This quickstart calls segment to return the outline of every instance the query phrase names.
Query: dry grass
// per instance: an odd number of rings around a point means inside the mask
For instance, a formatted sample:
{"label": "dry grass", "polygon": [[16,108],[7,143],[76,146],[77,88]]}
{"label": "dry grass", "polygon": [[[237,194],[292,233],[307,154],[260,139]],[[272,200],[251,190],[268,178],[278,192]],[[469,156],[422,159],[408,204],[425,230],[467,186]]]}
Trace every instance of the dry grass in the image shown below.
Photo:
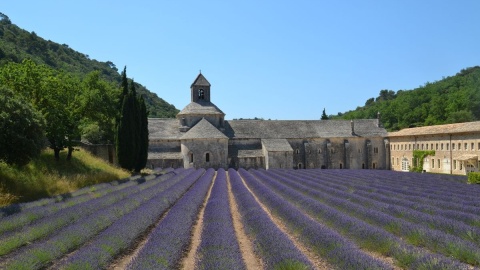
{"label": "dry grass", "polygon": [[55,195],[71,192],[83,187],[99,183],[112,181],[130,176],[129,172],[125,171],[89,154],[86,150],[81,149],[74,152],[71,161],[66,161],[66,153],[61,153],[61,159],[57,163],[54,159],[52,150],[45,150],[40,157],[32,161],[23,167],[13,166],[0,162],[0,206],[18,202],[30,201]]}

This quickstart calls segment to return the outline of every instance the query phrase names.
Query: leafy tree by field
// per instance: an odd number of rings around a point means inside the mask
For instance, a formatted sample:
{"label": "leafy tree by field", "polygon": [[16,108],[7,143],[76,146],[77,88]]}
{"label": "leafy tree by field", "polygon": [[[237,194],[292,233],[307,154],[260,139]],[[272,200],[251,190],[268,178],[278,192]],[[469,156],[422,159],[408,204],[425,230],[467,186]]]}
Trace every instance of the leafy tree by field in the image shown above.
{"label": "leafy tree by field", "polygon": [[44,146],[44,120],[41,114],[34,109],[30,104],[17,95],[11,90],[3,86],[0,87],[0,159],[9,164],[23,165],[27,164],[30,160],[38,156]]}

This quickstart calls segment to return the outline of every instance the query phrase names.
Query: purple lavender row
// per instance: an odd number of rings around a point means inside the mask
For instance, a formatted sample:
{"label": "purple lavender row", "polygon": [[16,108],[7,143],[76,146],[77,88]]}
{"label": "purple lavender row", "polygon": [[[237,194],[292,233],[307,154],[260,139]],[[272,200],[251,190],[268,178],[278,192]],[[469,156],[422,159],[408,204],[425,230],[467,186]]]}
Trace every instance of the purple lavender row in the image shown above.
{"label": "purple lavender row", "polygon": [[120,183],[124,183],[138,177],[137,176],[133,177],[130,177],[120,180],[113,181],[108,183],[100,183],[95,185],[89,186],[82,188],[70,193],[63,194],[48,198],[40,199],[32,202],[28,202],[15,204],[0,208],[0,218],[24,211],[31,208],[38,207],[47,206],[47,205],[65,201],[67,199],[95,191],[99,191],[105,188],[109,188],[113,185],[117,185]]}
{"label": "purple lavender row", "polygon": [[301,269],[313,269],[312,265],[302,252],[300,252],[286,234],[281,231],[265,212],[257,202],[254,197],[243,183],[238,172],[233,169],[229,169],[228,172],[231,183],[232,190],[247,234],[253,242],[255,253],[261,258],[266,269],[286,269],[290,265],[294,265]]}
{"label": "purple lavender row", "polygon": [[[145,182],[137,181],[131,181],[121,185],[113,185],[100,191],[82,195],[69,200],[39,207],[34,207],[23,211],[17,214],[6,217],[0,220],[0,234],[9,231],[19,228],[40,219],[44,217],[50,216],[63,209],[65,211],[73,212],[72,207],[69,211],[65,209],[87,202],[92,199],[97,199],[102,196],[114,194],[116,192],[123,192],[120,190],[128,190],[126,188]],[[158,178],[157,181],[161,181],[169,177],[169,174]]]}
{"label": "purple lavender row", "polygon": [[296,231],[303,243],[311,248],[324,259],[338,269],[393,269],[392,267],[370,256],[363,252],[354,244],[335,231],[303,214],[298,208],[274,192],[255,178],[252,174],[240,168],[239,172],[242,177],[250,188],[256,193],[260,200],[265,204],[284,221],[291,231]]}
{"label": "purple lavender row", "polygon": [[217,173],[210,197],[206,206],[203,218],[203,228],[201,236],[201,242],[197,251],[197,259],[196,264],[199,269],[247,269],[242,259],[240,248],[236,237],[229,205],[226,173],[224,169],[219,169]]}
{"label": "purple lavender row", "polygon": [[[449,181],[441,180],[443,175],[410,173],[387,171],[381,171],[362,173],[360,175],[359,170],[353,170],[353,171],[342,173],[342,175],[350,175],[354,177],[381,179],[382,180],[377,182],[377,186],[386,185],[400,190],[404,189],[410,193],[418,194],[421,196],[426,195],[427,197],[440,198],[445,195],[446,195],[459,201],[469,201],[473,200],[478,202],[478,192],[480,192],[480,187],[473,187],[470,185]],[[434,190],[431,186],[435,186]]]}
{"label": "purple lavender row", "polygon": [[[422,196],[416,196],[401,194],[399,193],[398,188],[391,187],[386,184],[379,186],[375,186],[371,183],[352,183],[351,179],[345,178],[339,180],[337,179],[324,179],[324,174],[320,171],[316,177],[311,175],[307,176],[303,174],[299,175],[305,179],[322,185],[345,190],[350,189],[349,191],[353,193],[372,198],[376,197],[379,198],[388,198],[394,204],[402,202],[404,206],[416,209],[428,213],[436,212],[447,217],[459,218],[470,225],[476,226],[480,226],[480,208],[451,202],[445,198],[441,200],[435,199],[429,199]],[[374,187],[374,192],[371,191],[373,185]]]}
{"label": "purple lavender row", "polygon": [[[86,245],[82,247],[60,265],[54,268],[69,269],[94,269],[107,268],[110,262],[121,252],[128,249],[134,243],[136,239],[158,220],[185,192],[191,186],[201,177],[205,170],[199,168],[195,173],[190,175],[174,186],[162,192],[160,192],[136,210],[131,212],[115,222]],[[212,170],[207,175],[213,175]]]}
{"label": "purple lavender row", "polygon": [[[20,228],[38,220],[45,217],[50,216],[60,211],[65,209],[88,201],[99,196],[102,196],[106,194],[110,194],[112,191],[117,190],[113,185],[111,190],[103,190],[107,193],[94,193],[83,196],[76,198],[76,200],[67,202],[61,202],[53,204],[49,204],[44,206],[31,208],[14,215],[11,215],[0,220],[0,233],[8,232],[9,231]],[[129,185],[120,187],[123,188],[127,187],[131,185]]]}
{"label": "purple lavender row", "polygon": [[[376,194],[365,194],[365,197],[344,190],[332,188],[313,182],[304,179],[304,178],[293,175],[283,174],[281,172],[269,171],[269,175],[285,176],[292,181],[301,184],[307,188],[315,191],[319,191],[335,198],[335,200],[342,199],[347,204],[355,203],[363,206],[363,207],[380,211],[390,216],[397,217],[410,222],[419,224],[417,230],[421,227],[426,230],[433,229],[440,230],[446,233],[462,238],[467,241],[471,241],[480,246],[480,228],[467,225],[464,223],[459,221],[446,218],[445,217],[434,213],[428,214],[410,208],[404,207],[398,204],[393,204],[369,198],[368,196],[372,197]],[[312,195],[316,197],[322,196],[317,194]],[[348,205],[344,209],[350,209]]]}
{"label": "purple lavender row", "polygon": [[[133,194],[141,191],[154,185],[162,185],[162,181],[158,180],[159,181],[153,181],[128,189],[124,189],[119,192],[113,192],[109,195],[91,200],[74,206],[69,208],[65,208],[50,215],[38,220],[27,226],[23,226],[20,230],[8,232],[0,236],[0,240],[2,244],[0,247],[0,256],[8,253],[21,246],[43,237],[46,237],[60,228],[73,223],[77,220],[87,216],[105,207],[107,207]],[[13,225],[15,220],[12,220]]]}
{"label": "purple lavender row", "polygon": [[[384,185],[390,187],[400,190],[405,189],[409,192],[420,192],[429,191],[429,194],[441,193],[445,193],[449,195],[454,195],[460,198],[464,198],[468,193],[470,197],[476,197],[476,192],[472,192],[468,185],[449,181],[441,180],[441,175],[425,174],[409,173],[377,170],[373,171],[359,170],[333,170],[330,172],[320,172],[312,170],[305,170],[300,173],[307,173],[315,175],[329,175],[329,177],[341,176],[339,180],[343,182],[358,182],[360,185],[365,184],[369,185],[375,183],[380,186]],[[435,185],[435,189],[431,188]]]}
{"label": "purple lavender row", "polygon": [[[173,177],[165,182],[161,183],[125,198],[118,202],[106,208],[99,210],[93,214],[84,218],[77,220],[77,222],[58,231],[57,234],[43,241],[39,241],[22,250],[20,250],[7,260],[5,265],[0,264],[0,269],[38,269],[44,267],[54,260],[70,252],[87,241],[95,235],[105,229],[118,219],[136,209],[160,192],[172,186],[178,185],[187,176],[196,172],[191,170]],[[88,207],[95,207],[94,203]]]}
{"label": "purple lavender row", "polygon": [[179,263],[190,242],[191,234],[193,226],[197,218],[198,212],[205,198],[210,187],[215,173],[214,169],[209,169],[195,184],[169,211],[160,223],[150,234],[146,243],[137,256],[127,267],[127,269],[175,269],[179,267]]}
{"label": "purple lavender row", "polygon": [[[387,256],[393,256],[397,261],[400,266],[415,269],[429,266],[450,269],[462,269],[465,265],[440,255],[435,254],[431,254],[420,249],[404,243],[401,239],[386,231],[385,229],[374,226],[358,218],[352,217],[318,200],[323,198],[313,198],[307,195],[310,189],[305,189],[300,192],[284,184],[289,179],[283,179],[279,180],[278,177],[272,178],[265,171],[259,170],[251,170],[251,173],[262,179],[262,182],[283,196],[284,199],[293,203],[300,207],[310,215],[333,227],[347,237],[355,240],[355,242],[363,248],[374,251]],[[321,196],[329,196],[326,193]],[[291,182],[292,185],[297,183]]]}

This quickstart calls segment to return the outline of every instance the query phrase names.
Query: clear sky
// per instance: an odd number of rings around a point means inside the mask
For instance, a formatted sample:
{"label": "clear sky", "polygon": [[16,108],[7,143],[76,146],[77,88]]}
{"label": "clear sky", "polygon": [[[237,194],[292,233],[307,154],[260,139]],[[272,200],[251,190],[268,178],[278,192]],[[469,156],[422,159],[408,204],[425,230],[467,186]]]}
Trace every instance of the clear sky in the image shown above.
{"label": "clear sky", "polygon": [[298,0],[294,1],[272,0],[253,0],[231,1],[221,0],[187,1],[139,0],[134,1],[92,0],[73,1],[67,0],[16,0],[1,2],[0,11],[8,16],[13,23],[44,38],[70,47],[99,61],[112,61],[120,71],[127,65],[127,75],[157,94],[180,110],[190,102],[190,86],[200,70],[212,85],[212,101],[226,113],[226,119],[262,117],[266,119],[293,120],[319,119],[324,107],[329,115],[363,106],[368,98],[377,97],[380,90],[407,90],[454,75],[464,68],[480,65],[480,0],[368,0],[348,1]]}

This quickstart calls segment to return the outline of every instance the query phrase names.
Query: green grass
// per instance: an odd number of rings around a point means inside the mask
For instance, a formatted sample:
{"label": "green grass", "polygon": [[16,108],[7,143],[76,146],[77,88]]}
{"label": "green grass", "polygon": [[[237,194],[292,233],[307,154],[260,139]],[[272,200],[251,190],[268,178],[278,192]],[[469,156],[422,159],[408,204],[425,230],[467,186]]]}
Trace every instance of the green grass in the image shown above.
{"label": "green grass", "polygon": [[71,161],[66,161],[66,151],[61,153],[60,161],[55,161],[52,150],[44,150],[40,157],[21,167],[0,162],[0,206],[7,205],[13,203],[31,201],[60,194],[71,192],[83,187],[100,183],[112,181],[130,176],[130,173],[112,165],[90,154],[81,148],[74,152]]}

